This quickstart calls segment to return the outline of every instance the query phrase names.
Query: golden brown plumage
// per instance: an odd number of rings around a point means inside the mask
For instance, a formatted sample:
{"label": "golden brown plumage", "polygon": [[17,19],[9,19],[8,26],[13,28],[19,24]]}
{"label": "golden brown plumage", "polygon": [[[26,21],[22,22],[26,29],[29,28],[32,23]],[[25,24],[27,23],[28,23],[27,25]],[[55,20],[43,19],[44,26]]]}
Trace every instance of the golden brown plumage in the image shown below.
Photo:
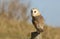
{"label": "golden brown plumage", "polygon": [[35,27],[37,31],[38,33],[39,31],[39,33],[43,31],[44,25],[44,20],[43,16],[39,13],[38,9],[34,8],[31,10],[32,22]]}

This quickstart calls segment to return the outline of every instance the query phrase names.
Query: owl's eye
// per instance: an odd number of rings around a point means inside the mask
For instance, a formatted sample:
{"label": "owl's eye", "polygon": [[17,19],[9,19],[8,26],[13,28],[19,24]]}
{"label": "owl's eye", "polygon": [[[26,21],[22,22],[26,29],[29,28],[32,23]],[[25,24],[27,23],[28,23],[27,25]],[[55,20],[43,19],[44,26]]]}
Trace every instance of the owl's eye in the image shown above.
{"label": "owl's eye", "polygon": [[36,11],[33,12],[36,13]]}

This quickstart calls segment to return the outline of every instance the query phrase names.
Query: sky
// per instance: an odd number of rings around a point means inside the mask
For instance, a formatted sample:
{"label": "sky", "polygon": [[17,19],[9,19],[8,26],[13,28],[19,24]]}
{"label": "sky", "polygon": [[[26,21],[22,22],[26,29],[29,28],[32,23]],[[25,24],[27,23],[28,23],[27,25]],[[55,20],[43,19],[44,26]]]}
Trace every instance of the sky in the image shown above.
{"label": "sky", "polygon": [[60,0],[31,0],[31,8],[38,8],[45,20],[45,23],[49,25],[58,26],[60,26]]}
{"label": "sky", "polygon": [[[31,10],[33,8],[38,8],[45,20],[45,23],[49,25],[58,26],[60,26],[60,0],[30,0],[31,4],[30,8],[31,6]],[[4,0],[0,0],[0,5],[1,3],[1,2]],[[23,2],[25,1],[23,0],[22,0]],[[27,1],[28,0],[24,0],[26,1]],[[26,3],[27,3],[28,2],[26,2]]]}

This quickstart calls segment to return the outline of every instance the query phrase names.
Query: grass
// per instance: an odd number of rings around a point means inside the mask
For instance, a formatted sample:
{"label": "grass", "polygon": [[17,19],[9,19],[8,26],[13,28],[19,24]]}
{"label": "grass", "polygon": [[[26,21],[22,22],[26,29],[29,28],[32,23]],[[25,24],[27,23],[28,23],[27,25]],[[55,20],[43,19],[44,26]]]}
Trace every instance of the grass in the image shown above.
{"label": "grass", "polygon": [[[29,22],[21,21],[19,22],[13,19],[7,19],[6,17],[0,16],[0,39],[30,39],[31,37],[31,32],[34,32],[35,30],[35,29],[32,24],[28,23]],[[45,25],[45,29],[43,30],[45,30],[42,34],[42,39],[60,39],[60,28],[55,28]]]}
{"label": "grass", "polygon": [[1,16],[0,19],[0,39],[27,39],[31,37],[29,37],[31,32],[31,31],[35,30],[34,29],[32,25],[28,23],[23,21],[19,22],[15,20],[11,20],[10,18],[10,20],[6,18]]}

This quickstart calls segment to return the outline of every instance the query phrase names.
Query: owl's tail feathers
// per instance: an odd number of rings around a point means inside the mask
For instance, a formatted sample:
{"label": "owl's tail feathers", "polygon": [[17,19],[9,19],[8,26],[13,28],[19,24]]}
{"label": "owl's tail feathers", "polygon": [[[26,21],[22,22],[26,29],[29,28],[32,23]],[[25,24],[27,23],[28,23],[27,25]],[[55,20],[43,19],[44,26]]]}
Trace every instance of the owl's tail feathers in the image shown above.
{"label": "owl's tail feathers", "polygon": [[37,31],[39,34],[45,30],[42,29],[37,29]]}

